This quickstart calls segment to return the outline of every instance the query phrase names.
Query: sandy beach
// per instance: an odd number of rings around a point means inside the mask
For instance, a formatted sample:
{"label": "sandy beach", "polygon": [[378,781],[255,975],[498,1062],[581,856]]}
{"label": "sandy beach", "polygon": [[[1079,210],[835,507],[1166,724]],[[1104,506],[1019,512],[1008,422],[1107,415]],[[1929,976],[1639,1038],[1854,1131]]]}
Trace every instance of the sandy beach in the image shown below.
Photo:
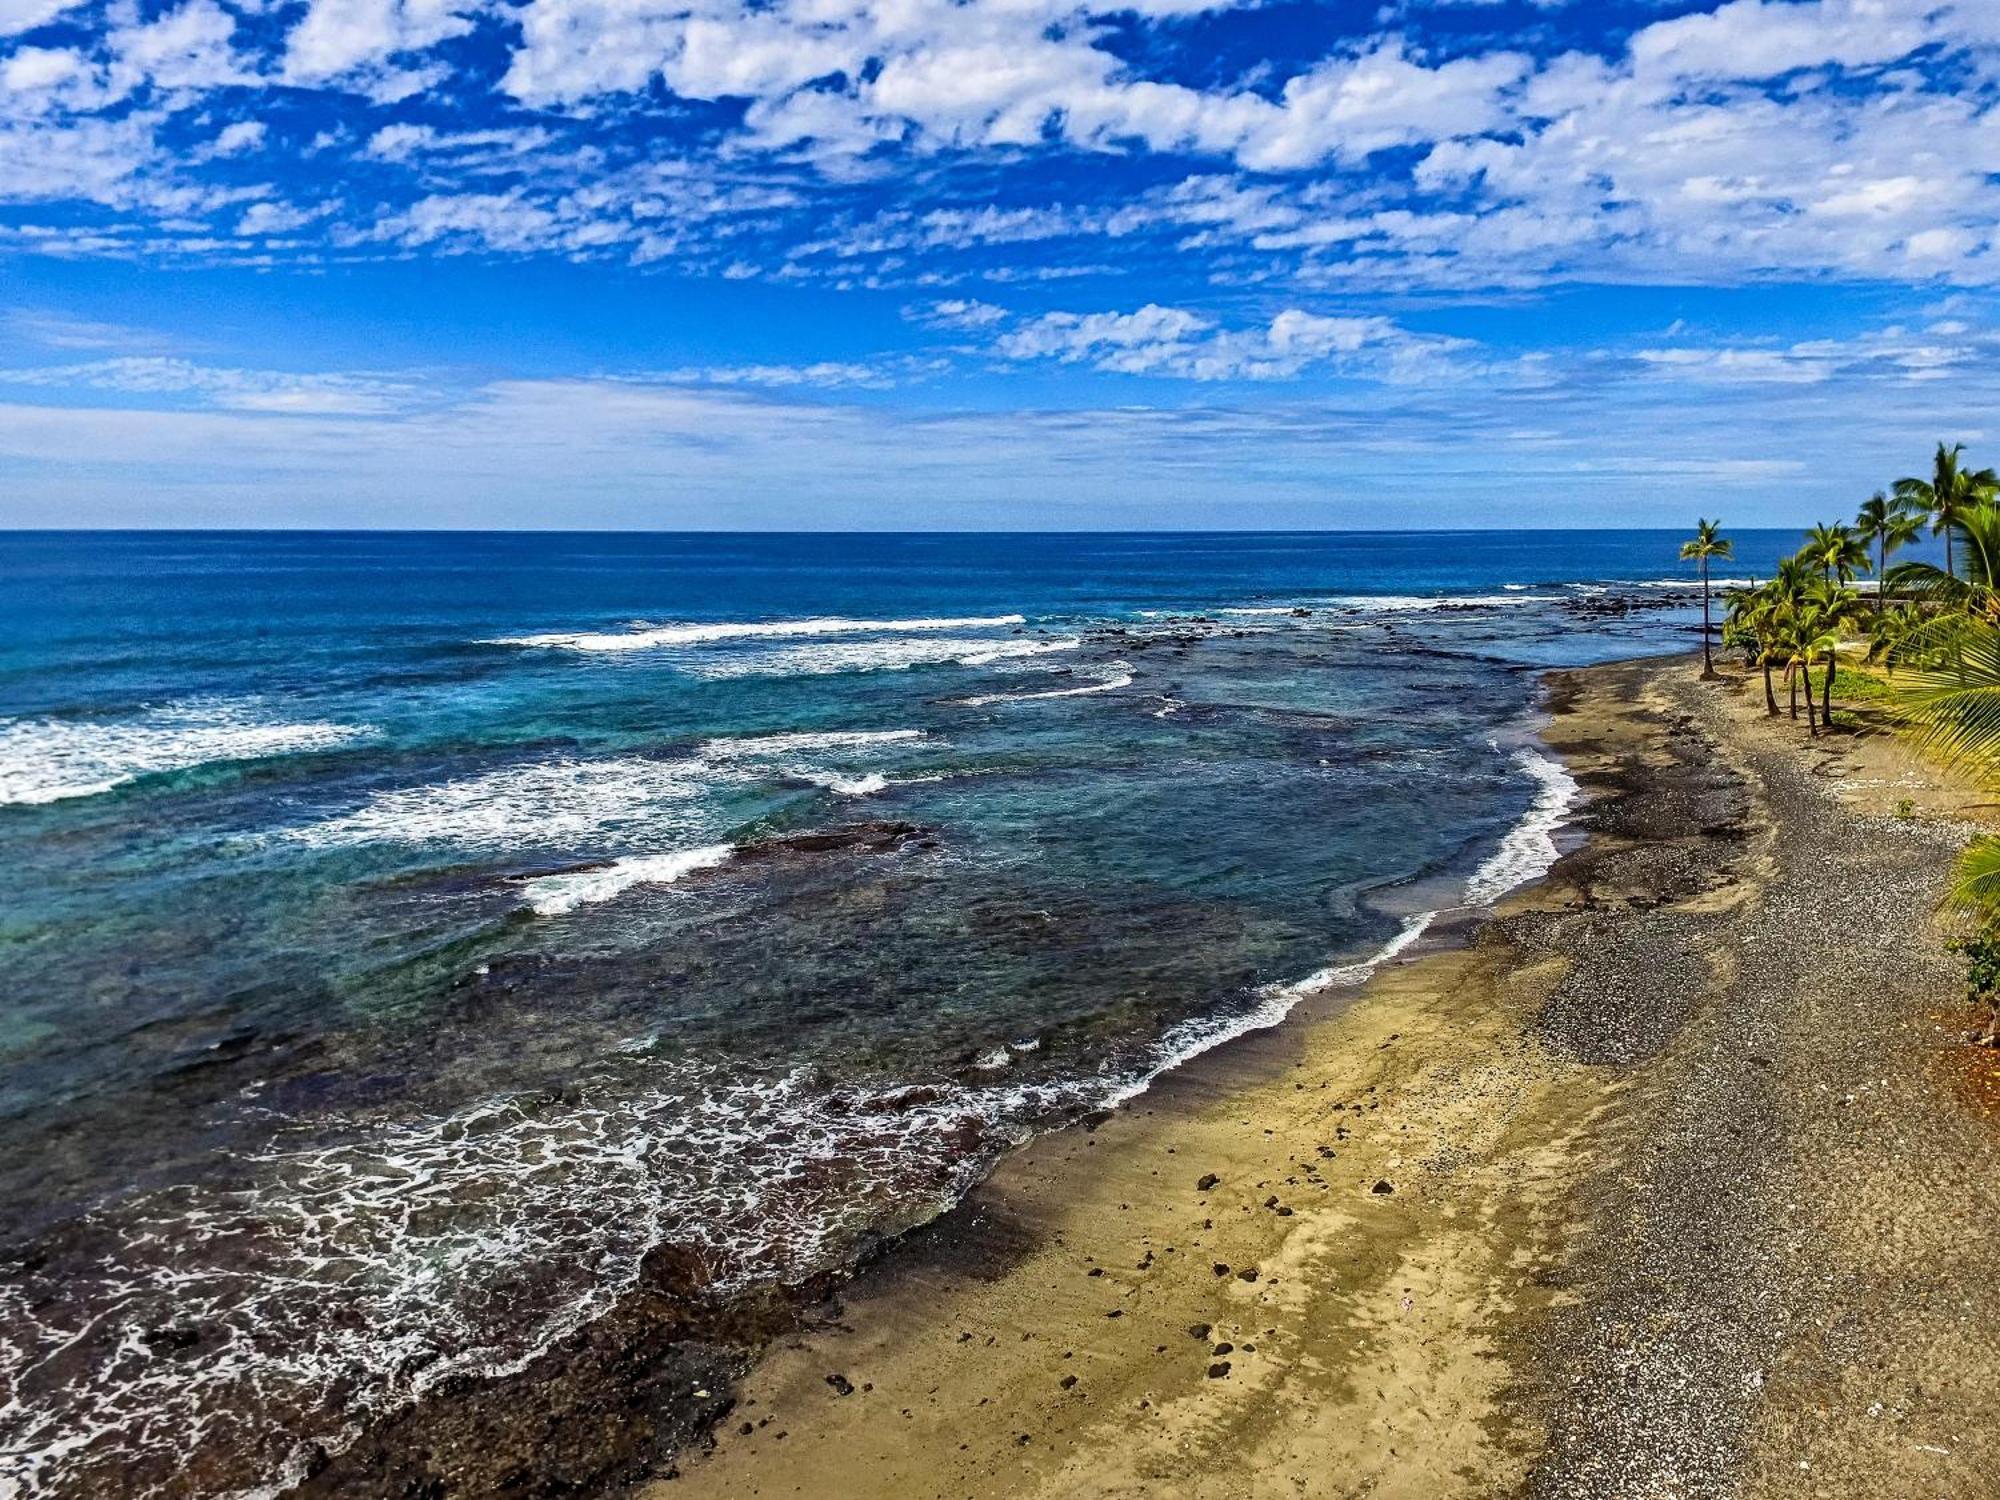
{"label": "sandy beach", "polygon": [[1807,742],[1802,724],[1765,719],[1755,683],[1704,684],[1678,659],[1554,674],[1547,739],[1584,786],[1580,846],[1484,925],[1450,927],[1354,991],[1308,1000],[1285,1024],[1200,1058],[1101,1122],[1046,1137],[1009,1159],[959,1210],[891,1251],[755,1365],[708,1445],[686,1452],[649,1496],[1018,1497],[2000,1495],[2000,1433],[1991,1421],[2000,1354],[1994,1059],[1959,1044],[1958,976],[1935,905],[1948,862],[1980,800],[1877,731]]}

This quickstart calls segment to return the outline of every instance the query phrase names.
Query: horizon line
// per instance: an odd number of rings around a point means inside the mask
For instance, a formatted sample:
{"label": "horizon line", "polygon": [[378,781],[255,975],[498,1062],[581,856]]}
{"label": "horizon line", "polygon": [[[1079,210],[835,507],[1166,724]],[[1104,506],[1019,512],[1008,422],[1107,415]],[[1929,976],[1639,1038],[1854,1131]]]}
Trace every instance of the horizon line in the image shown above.
{"label": "horizon line", "polygon": [[[1213,527],[941,528],[518,527],[453,526],[366,527],[310,526],[121,526],[17,527],[0,524],[0,537],[103,536],[633,536],[826,537],[1204,536],[1390,536],[1676,534],[1688,528],[1674,525],[1592,526],[1472,526],[1391,528]],[[1817,521],[1792,524],[1725,526],[1725,532],[1748,533],[1806,531]]]}

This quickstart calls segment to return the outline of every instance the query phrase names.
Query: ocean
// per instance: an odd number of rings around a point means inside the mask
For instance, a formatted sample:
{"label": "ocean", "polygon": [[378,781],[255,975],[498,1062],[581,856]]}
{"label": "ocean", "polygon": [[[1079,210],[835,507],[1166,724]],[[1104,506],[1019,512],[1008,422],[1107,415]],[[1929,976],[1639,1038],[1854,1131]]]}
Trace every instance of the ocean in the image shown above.
{"label": "ocean", "polygon": [[[0,533],[0,1110],[0,1497],[265,1495],[449,1380],[508,1373],[612,1307],[664,1253],[688,1304],[713,1307],[820,1275],[947,1208],[1014,1143],[1135,1095],[1166,1067],[1284,1014],[1303,993],[1355,985],[1442,910],[1486,904],[1547,868],[1575,784],[1535,743],[1540,669],[1695,647],[1693,578],[1669,532],[1152,535]],[[1728,577],[1767,574],[1796,533],[1740,533]]]}

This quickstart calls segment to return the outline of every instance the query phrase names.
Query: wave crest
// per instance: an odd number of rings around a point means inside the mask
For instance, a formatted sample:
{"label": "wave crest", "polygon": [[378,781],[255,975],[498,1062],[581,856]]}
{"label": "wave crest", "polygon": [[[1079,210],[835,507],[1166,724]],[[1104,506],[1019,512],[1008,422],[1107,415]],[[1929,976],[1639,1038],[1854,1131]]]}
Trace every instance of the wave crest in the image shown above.
{"label": "wave crest", "polygon": [[319,721],[287,721],[265,718],[256,702],[190,701],[131,718],[87,720],[41,719],[0,722],[0,804],[35,805],[101,794],[144,775],[189,769],[204,764],[256,759],[340,747],[375,732],[372,726]]}
{"label": "wave crest", "polygon": [[559,632],[489,639],[481,644],[594,652],[644,650],[733,640],[872,633],[902,633],[1002,627],[1026,623],[1020,613],[991,616],[872,620],[826,617],[758,622],[685,623],[661,626],[641,626],[622,632]]}

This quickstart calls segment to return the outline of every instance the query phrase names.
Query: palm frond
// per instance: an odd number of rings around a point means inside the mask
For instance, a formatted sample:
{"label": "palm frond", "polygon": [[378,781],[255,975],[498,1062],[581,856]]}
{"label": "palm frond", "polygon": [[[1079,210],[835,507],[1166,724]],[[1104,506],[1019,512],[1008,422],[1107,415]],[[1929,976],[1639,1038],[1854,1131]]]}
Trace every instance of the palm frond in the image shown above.
{"label": "palm frond", "polygon": [[1896,655],[1909,666],[1892,693],[1892,708],[1915,729],[1919,745],[1948,763],[1966,764],[1988,773],[2000,770],[2000,628],[1977,616],[1951,616],[1918,628]]}
{"label": "palm frond", "polygon": [[1973,839],[1956,861],[1948,897],[1950,902],[1978,915],[1983,924],[1990,925],[2000,916],[2000,837],[1983,835]]}

